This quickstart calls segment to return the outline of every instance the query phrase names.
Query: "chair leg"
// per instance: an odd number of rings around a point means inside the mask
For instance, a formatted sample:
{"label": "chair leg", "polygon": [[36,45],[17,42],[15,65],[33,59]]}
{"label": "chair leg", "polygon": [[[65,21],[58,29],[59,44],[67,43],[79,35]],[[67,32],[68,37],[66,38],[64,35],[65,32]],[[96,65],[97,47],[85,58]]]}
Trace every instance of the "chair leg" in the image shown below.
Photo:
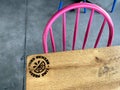
{"label": "chair leg", "polygon": [[[86,8],[84,8],[84,13],[86,13]],[[83,1],[86,2],[86,0]]]}
{"label": "chair leg", "polygon": [[58,10],[62,9],[63,3],[63,1],[61,0],[60,1],[59,5]]}
{"label": "chair leg", "polygon": [[111,11],[111,14],[113,12],[115,7],[116,3],[117,0],[114,0]]}

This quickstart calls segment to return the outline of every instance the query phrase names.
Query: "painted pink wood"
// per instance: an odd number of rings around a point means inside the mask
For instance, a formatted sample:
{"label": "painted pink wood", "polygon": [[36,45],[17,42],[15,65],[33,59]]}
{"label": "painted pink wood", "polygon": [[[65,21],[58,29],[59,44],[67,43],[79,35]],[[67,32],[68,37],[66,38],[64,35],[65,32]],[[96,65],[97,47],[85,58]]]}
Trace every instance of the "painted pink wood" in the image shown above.
{"label": "painted pink wood", "polygon": [[98,44],[102,34],[104,27],[106,23],[106,22],[105,18],[104,20],[101,27],[99,32],[95,43],[94,48],[96,48]]}
{"label": "painted pink wood", "polygon": [[62,19],[63,23],[63,51],[67,50],[66,49],[66,14],[65,12],[62,16],[63,21]]}
{"label": "painted pink wood", "polygon": [[[108,39],[107,46],[109,46],[113,43],[112,42],[114,35],[114,26],[111,18],[107,12],[105,10],[98,6],[94,4],[88,3],[74,3],[76,4],[72,4],[65,7],[60,10],[53,15],[50,19],[46,25],[46,26],[43,33],[43,38],[42,39],[44,52],[47,53],[48,51],[48,47],[47,43],[48,33],[50,29],[50,28],[55,20],[62,15],[67,12],[73,9],[84,8],[86,8],[94,10],[100,13],[105,19],[108,24],[109,30],[109,34]],[[83,48],[84,50],[85,46],[87,39],[86,39],[85,43],[82,48]],[[90,29],[88,27],[88,33]],[[90,26],[89,24],[88,26]],[[86,35],[87,37],[87,34]]]}
{"label": "painted pink wood", "polygon": [[53,33],[52,28],[51,26],[50,28],[50,35],[51,41],[53,52],[57,51],[56,50],[55,42]]}
{"label": "painted pink wood", "polygon": [[76,40],[78,29],[79,20],[80,14],[80,8],[78,8],[76,13],[76,17],[74,29],[73,42],[72,46],[72,50],[74,50],[75,46]]}
{"label": "painted pink wood", "polygon": [[82,49],[84,49],[88,38],[88,35],[90,31],[91,26],[94,13],[94,9],[92,9],[89,20],[86,32],[84,37],[84,41],[83,44]]}

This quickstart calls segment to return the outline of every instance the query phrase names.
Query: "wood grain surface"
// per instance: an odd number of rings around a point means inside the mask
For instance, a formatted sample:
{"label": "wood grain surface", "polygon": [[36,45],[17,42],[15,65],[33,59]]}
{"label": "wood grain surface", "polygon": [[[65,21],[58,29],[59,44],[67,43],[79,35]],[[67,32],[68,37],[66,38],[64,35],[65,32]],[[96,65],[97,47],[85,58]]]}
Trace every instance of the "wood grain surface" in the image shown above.
{"label": "wood grain surface", "polygon": [[120,46],[112,46],[114,47],[99,48],[95,49],[79,50],[70,51],[51,53],[45,54],[41,54],[31,55],[27,57],[26,74],[26,90],[120,90]]}

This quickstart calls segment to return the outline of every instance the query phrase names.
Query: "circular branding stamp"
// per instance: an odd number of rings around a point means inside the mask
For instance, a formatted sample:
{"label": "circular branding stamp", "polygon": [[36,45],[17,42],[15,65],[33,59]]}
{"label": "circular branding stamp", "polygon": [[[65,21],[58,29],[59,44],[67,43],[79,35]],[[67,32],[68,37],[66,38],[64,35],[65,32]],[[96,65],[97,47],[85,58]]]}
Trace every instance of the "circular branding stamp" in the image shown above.
{"label": "circular branding stamp", "polygon": [[49,64],[50,64],[47,58],[43,56],[35,56],[37,57],[33,57],[30,61],[28,65],[29,73],[34,77],[38,78],[42,76],[46,75],[49,69]]}

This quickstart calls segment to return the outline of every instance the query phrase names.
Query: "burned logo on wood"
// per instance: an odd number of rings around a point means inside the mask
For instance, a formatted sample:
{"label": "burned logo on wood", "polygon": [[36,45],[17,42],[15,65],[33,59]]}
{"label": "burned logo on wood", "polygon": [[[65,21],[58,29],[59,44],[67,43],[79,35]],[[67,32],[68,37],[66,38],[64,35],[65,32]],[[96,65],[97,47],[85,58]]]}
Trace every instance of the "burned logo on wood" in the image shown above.
{"label": "burned logo on wood", "polygon": [[49,64],[50,64],[47,58],[43,56],[35,56],[37,57],[33,57],[30,61],[28,65],[28,69],[30,74],[34,77],[38,78],[42,76],[45,76],[47,73],[49,69]]}

